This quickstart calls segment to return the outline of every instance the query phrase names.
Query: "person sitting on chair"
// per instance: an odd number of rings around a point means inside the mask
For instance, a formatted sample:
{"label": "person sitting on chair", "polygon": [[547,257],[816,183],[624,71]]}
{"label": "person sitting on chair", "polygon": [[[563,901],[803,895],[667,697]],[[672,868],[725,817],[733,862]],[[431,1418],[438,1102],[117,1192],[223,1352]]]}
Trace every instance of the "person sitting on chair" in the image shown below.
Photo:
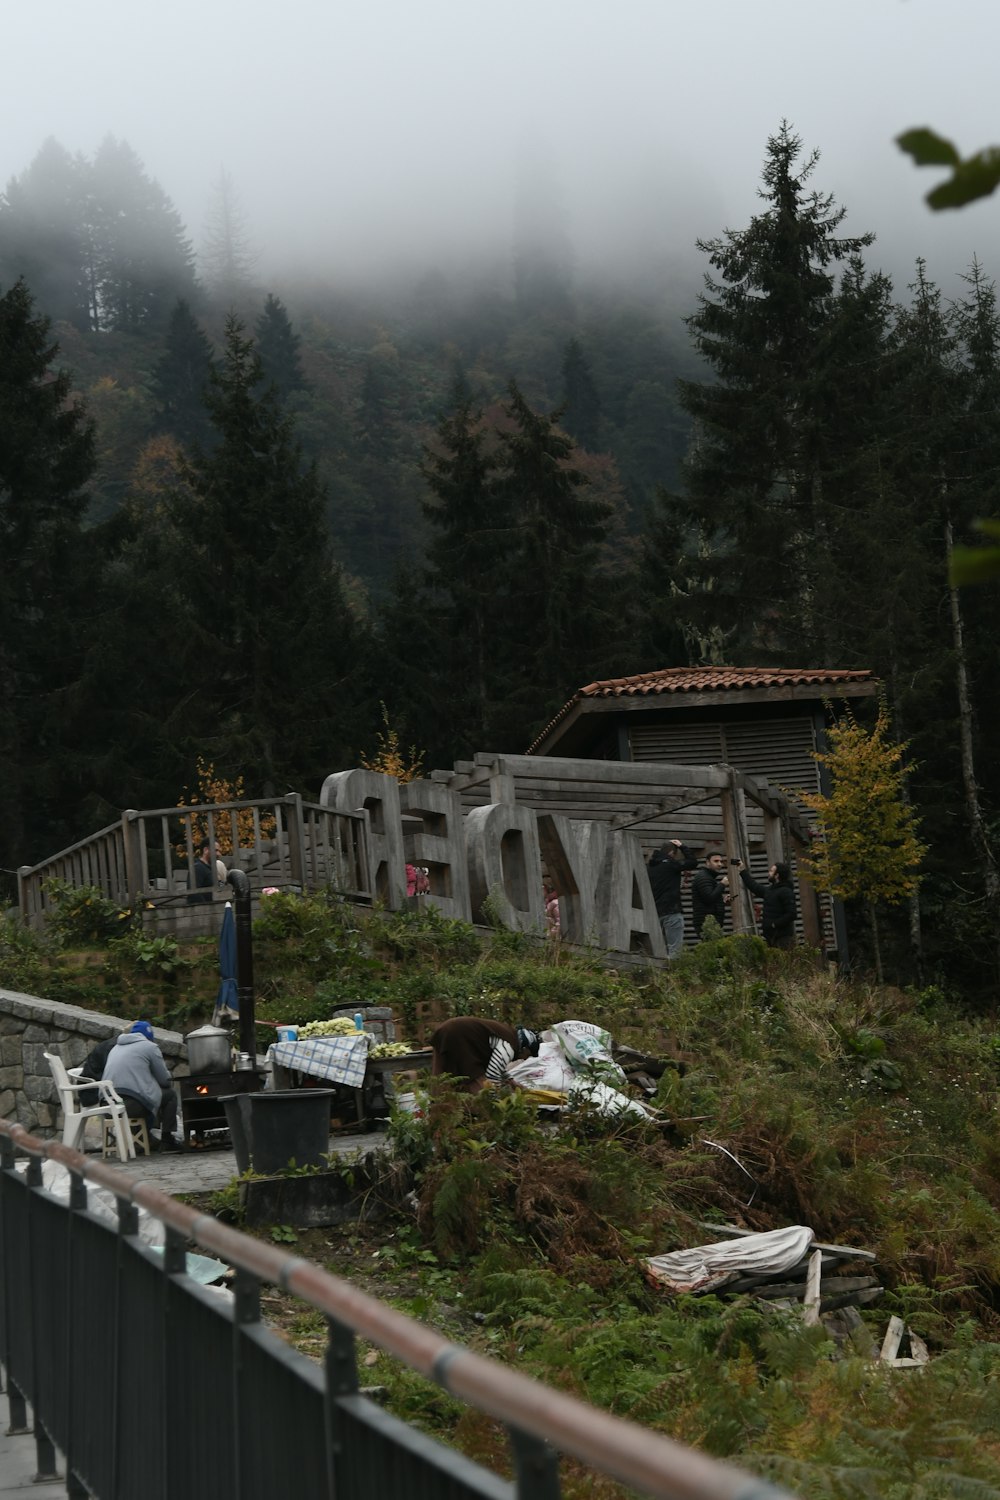
{"label": "person sitting on chair", "polygon": [[109,1052],[102,1077],[112,1083],[124,1102],[129,1118],[144,1118],[149,1129],[154,1126],[158,1116],[161,1129],[160,1149],[167,1152],[181,1150],[175,1135],[178,1112],[177,1095],[171,1084],[171,1079],[159,1047],[155,1044],[153,1029],[148,1021],[141,1020],[134,1023],[130,1031],[121,1034]]}

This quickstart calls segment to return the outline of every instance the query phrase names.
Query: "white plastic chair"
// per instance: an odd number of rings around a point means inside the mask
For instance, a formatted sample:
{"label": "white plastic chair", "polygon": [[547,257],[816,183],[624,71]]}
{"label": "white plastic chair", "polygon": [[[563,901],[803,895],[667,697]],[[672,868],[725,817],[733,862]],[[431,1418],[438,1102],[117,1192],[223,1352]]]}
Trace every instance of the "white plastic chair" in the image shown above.
{"label": "white plastic chair", "polygon": [[[56,1053],[45,1052],[59,1096],[64,1115],[63,1144],[78,1150],[82,1145],[87,1120],[91,1118],[109,1121],[113,1124],[119,1159],[124,1162],[135,1156],[134,1142],[128,1124],[125,1104],[110,1081],[84,1079],[77,1072],[72,1080],[63,1062]],[[94,1088],[98,1090],[99,1104],[86,1106],[81,1103],[80,1093]]]}

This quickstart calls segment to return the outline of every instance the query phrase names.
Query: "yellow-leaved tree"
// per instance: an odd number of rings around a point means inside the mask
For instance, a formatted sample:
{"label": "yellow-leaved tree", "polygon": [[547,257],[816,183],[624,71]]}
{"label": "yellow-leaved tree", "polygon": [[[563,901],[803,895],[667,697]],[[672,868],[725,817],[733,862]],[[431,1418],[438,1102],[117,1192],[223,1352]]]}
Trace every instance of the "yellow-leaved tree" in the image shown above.
{"label": "yellow-leaved tree", "polygon": [[[196,763],[197,785],[195,792],[187,789],[179,800],[178,806],[216,805],[248,801],[242,776],[230,780],[217,771],[213,763],[199,756]],[[220,857],[234,853],[233,837],[233,815],[227,811],[214,820],[216,852]],[[239,846],[252,848],[254,844],[254,809],[240,808],[235,811],[236,832]],[[201,839],[208,837],[209,828],[207,814],[199,813],[181,819],[182,828],[191,823],[192,842],[196,846]],[[259,811],[260,836],[264,838],[275,838],[276,822],[273,814]],[[176,846],[176,852],[183,860],[187,849],[186,840]]]}
{"label": "yellow-leaved tree", "polygon": [[860,901],[868,911],[878,982],[883,979],[877,912],[879,904],[897,905],[913,893],[919,882],[919,867],[927,847],[918,838],[918,819],[906,795],[906,744],[892,741],[889,714],[883,705],[871,730],[863,727],[848,712],[828,730],[829,749],[814,755],[830,772],[832,783],[829,795],[799,791],[794,795],[814,813],[819,833],[804,861],[807,875],[817,889],[840,899]]}
{"label": "yellow-leaved tree", "polygon": [[384,730],[376,733],[377,749],[371,756],[361,754],[361,764],[363,768],[392,776],[402,784],[417,779],[422,775],[424,752],[418,752],[415,746],[411,746],[405,755],[401,747],[397,731],[391,726],[386,706],[383,701],[381,707]]}

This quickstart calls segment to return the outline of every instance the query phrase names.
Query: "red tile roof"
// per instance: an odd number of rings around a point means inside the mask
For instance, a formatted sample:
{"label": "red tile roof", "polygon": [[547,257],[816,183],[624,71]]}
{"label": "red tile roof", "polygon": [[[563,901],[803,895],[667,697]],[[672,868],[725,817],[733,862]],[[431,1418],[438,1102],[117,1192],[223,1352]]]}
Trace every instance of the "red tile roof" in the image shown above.
{"label": "red tile roof", "polygon": [[595,697],[641,696],[652,694],[765,687],[784,685],[821,685],[873,681],[873,674],[867,670],[774,668],[762,667],[735,668],[727,667],[688,667],[665,669],[640,675],[590,683],[578,691],[574,698]]}
{"label": "red tile roof", "polygon": [[531,754],[581,699],[654,696],[673,693],[689,693],[789,686],[817,686],[817,697],[825,696],[825,690],[856,683],[874,683],[878,680],[871,671],[825,668],[807,669],[760,667],[684,667],[664,669],[633,676],[594,682],[580,689],[562,708],[536,738],[527,752]]}

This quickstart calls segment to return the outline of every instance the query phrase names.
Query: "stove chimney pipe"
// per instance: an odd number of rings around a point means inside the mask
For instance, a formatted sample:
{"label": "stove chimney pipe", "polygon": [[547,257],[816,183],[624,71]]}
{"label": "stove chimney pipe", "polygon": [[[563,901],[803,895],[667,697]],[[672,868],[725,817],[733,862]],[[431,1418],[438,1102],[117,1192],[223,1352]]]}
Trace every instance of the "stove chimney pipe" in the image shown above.
{"label": "stove chimney pipe", "polygon": [[236,940],[237,991],[239,1008],[240,1051],[247,1054],[252,1068],[256,1061],[255,1004],[251,902],[251,890],[248,876],[243,870],[236,868],[228,872],[228,883],[233,886]]}

